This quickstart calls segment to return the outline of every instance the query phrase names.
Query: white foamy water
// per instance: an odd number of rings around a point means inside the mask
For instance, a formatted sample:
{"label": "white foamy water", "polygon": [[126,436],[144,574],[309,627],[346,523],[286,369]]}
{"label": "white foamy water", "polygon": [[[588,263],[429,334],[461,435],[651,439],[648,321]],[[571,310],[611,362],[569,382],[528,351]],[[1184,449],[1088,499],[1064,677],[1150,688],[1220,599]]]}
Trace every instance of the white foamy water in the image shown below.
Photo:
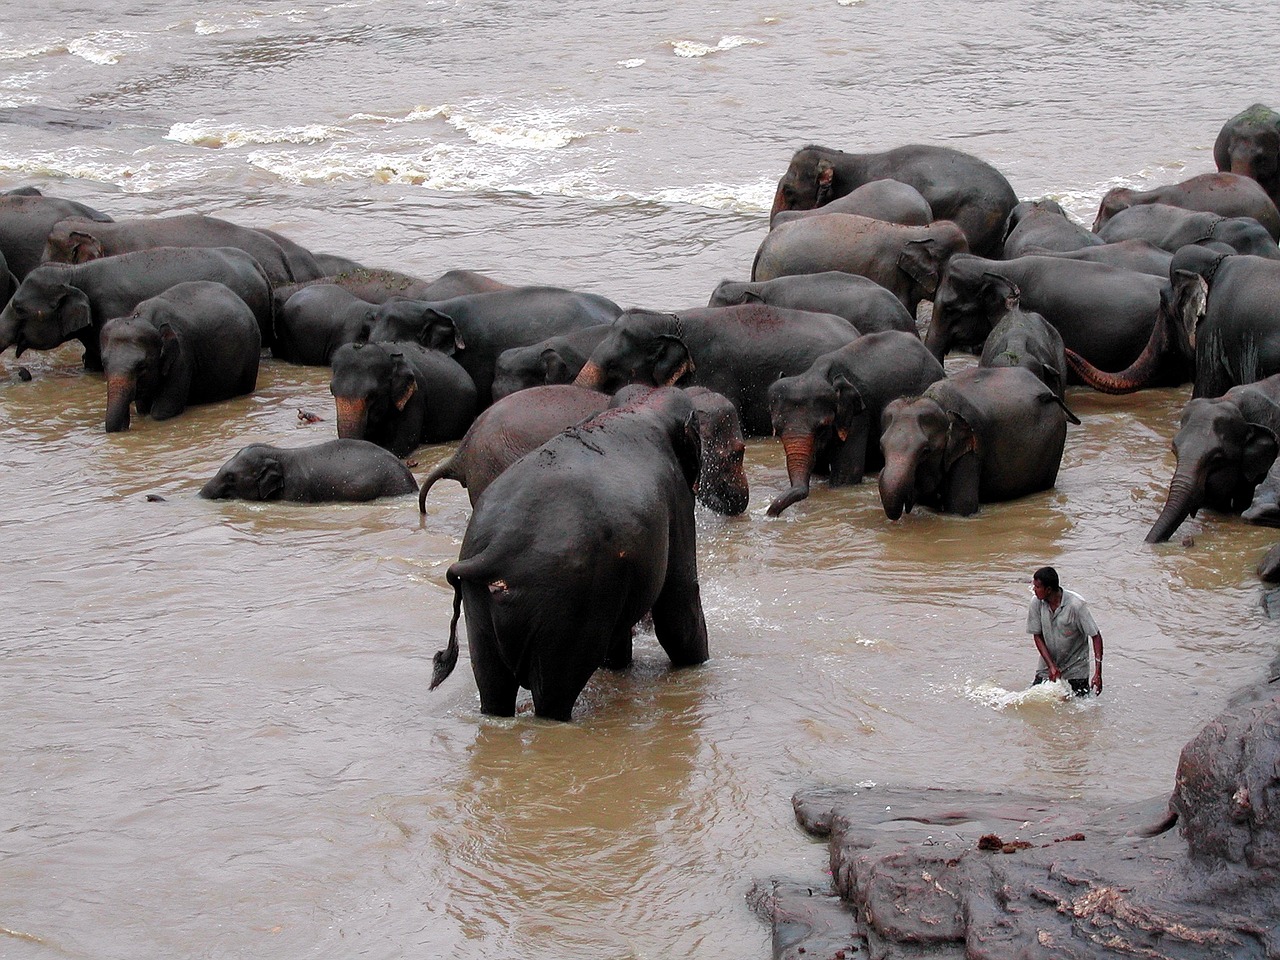
{"label": "white foamy water", "polygon": [[217,148],[286,143],[307,144],[318,143],[340,137],[345,131],[341,128],[315,124],[286,129],[229,127],[210,120],[197,120],[186,122],[174,123],[164,139],[195,146]]}
{"label": "white foamy water", "polygon": [[746,45],[761,45],[764,41],[753,38],[741,36],[727,36],[722,38],[714,45],[688,40],[669,41],[675,55],[684,58],[701,58],[713,53],[725,51]]}
{"label": "white foamy water", "polygon": [[967,698],[998,711],[1016,710],[1021,708],[1062,707],[1077,709],[1088,709],[1097,704],[1096,698],[1075,696],[1069,684],[1064,679],[1032,685],[1023,689],[1009,690],[988,681],[966,683],[964,692]]}
{"label": "white foamy water", "polygon": [[66,46],[68,52],[91,63],[101,65],[113,65],[118,63],[127,55],[144,51],[147,46],[147,38],[137,33],[126,31],[102,30],[69,41]]}

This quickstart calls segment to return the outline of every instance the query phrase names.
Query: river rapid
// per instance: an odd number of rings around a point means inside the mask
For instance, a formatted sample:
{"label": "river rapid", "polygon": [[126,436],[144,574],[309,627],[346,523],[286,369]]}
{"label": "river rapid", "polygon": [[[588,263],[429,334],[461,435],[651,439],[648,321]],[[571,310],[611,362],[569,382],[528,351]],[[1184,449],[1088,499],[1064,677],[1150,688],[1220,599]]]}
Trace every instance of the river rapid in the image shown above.
{"label": "river rapid", "polygon": [[[596,674],[569,725],[481,718],[468,664],[430,694],[431,655],[446,641],[452,596],[444,578],[470,516],[464,490],[442,482],[421,519],[412,498],[320,507],[200,501],[195,491],[227,457],[251,441],[306,445],[335,435],[327,371],[265,361],[256,395],[104,435],[105,386],[70,348],[0,358],[0,527],[4,551],[0,671],[0,955],[9,958],[311,957],[600,958],[761,958],[770,932],[748,905],[753,884],[776,876],[821,882],[827,851],[798,832],[789,799],[797,789],[827,783],[1010,789],[1103,803],[1169,792],[1180,747],[1273,655],[1277,630],[1253,567],[1277,534],[1212,512],[1185,523],[1169,545],[1144,545],[1174,466],[1169,443],[1190,387],[1108,398],[1079,387],[1057,488],[962,519],[921,510],[888,523],[873,484],[814,495],[775,520],[764,509],[787,482],[778,441],[749,442],[750,511],[737,519],[698,512],[700,574],[713,658],[703,667],[673,673],[652,636],[641,636],[631,669]],[[30,184],[122,217],[197,211],[281,232],[311,248],[431,278],[453,267],[601,293],[628,307],[701,307],[719,279],[747,277],[778,178],[799,145],[875,150],[921,140],[975,152],[1003,170],[1021,198],[1053,196],[1086,224],[1109,186],[1169,183],[1213,168],[1211,145],[1223,121],[1254,101],[1279,104],[1272,44],[1260,42],[1275,0],[1108,2],[750,0],[716,5],[378,1],[48,2],[10,9],[0,27],[0,189]],[[1036,657],[1023,628],[1032,570],[1047,562],[1089,600],[1106,639],[1105,696],[1080,703],[1026,690]],[[418,476],[452,447],[418,451]]]}

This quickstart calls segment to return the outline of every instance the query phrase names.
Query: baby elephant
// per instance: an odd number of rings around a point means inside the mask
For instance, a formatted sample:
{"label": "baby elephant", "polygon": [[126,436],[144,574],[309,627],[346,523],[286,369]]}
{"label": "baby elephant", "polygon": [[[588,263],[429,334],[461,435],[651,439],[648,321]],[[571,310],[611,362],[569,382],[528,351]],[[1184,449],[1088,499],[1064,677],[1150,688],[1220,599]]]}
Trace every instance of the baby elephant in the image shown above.
{"label": "baby elephant", "polygon": [[261,347],[260,329],[252,311],[238,295],[218,281],[193,281],[178,284],[138,305],[131,315],[108,320],[101,330],[99,341],[108,394],[105,428],[108,433],[129,429],[131,404],[135,402],[139,413],[160,421],[181,414],[188,404],[213,402],[251,393],[256,385]]}
{"label": "baby elephant", "polygon": [[260,443],[246,446],[227,462],[201,489],[200,496],[207,499],[282,500],[298,502],[361,502],[383,497],[415,493],[418,485],[408,467],[392,453],[367,440],[338,439],[301,448],[282,448]]}

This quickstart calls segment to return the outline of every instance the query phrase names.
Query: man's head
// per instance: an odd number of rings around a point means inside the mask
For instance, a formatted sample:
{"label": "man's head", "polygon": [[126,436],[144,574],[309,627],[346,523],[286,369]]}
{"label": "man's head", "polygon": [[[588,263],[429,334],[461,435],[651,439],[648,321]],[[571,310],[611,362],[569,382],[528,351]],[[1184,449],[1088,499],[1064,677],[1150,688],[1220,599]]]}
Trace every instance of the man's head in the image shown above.
{"label": "man's head", "polygon": [[1037,569],[1033,575],[1033,588],[1036,596],[1043,599],[1060,591],[1060,581],[1056,570],[1052,567],[1048,566]]}

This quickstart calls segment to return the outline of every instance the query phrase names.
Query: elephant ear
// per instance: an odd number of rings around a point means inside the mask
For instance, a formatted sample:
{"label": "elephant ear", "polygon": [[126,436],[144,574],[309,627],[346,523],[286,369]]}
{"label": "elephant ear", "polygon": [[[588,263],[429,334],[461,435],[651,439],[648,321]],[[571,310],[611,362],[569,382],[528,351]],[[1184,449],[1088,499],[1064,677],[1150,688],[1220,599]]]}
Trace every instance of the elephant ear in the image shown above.
{"label": "elephant ear", "polygon": [[955,411],[948,411],[948,425],[946,449],[944,456],[944,468],[948,471],[952,470],[957,462],[967,454],[977,454],[977,439],[969,423],[962,415]]}
{"label": "elephant ear", "polygon": [[279,496],[283,488],[283,471],[278,460],[271,457],[264,457],[258,466],[255,473],[257,495],[259,499],[265,501],[274,499]]}
{"label": "elephant ear", "polygon": [[168,323],[164,323],[159,327],[160,347],[160,373],[162,378],[167,379],[173,375],[181,354],[181,344],[172,326]]}
{"label": "elephant ear", "polygon": [[682,473],[691,490],[696,492],[702,461],[702,446],[698,415],[697,410],[690,410],[687,416],[678,421],[672,436],[674,452]]}
{"label": "elephant ear", "polygon": [[465,349],[465,343],[453,317],[434,309],[425,311],[426,322],[419,337],[419,342],[428,348],[452,355],[457,351]]}
{"label": "elephant ear", "polygon": [[844,375],[840,375],[832,382],[836,394],[835,417],[835,426],[838,437],[842,442],[848,439],[849,431],[853,418],[867,409],[862,395],[856,386]]}
{"label": "elephant ear", "polygon": [[1250,423],[1242,452],[1241,470],[1247,481],[1252,484],[1260,483],[1270,470],[1280,449],[1276,435],[1266,427]]}
{"label": "elephant ear", "polygon": [[1002,303],[1006,309],[1011,311],[1019,306],[1020,300],[1020,289],[1017,284],[1008,278],[992,272],[985,272],[982,277],[983,285],[982,289],[985,296],[990,298],[989,302],[996,303]]}
{"label": "elephant ear", "polygon": [[392,362],[391,383],[391,393],[397,410],[402,411],[417,391],[417,381],[402,351],[395,351],[390,354]]}
{"label": "elephant ear", "polygon": [[1172,276],[1173,300],[1176,320],[1190,349],[1190,355],[1195,356],[1197,331],[1200,322],[1204,319],[1207,305],[1208,284],[1199,273],[1186,270],[1174,270]]}
{"label": "elephant ear", "polygon": [[543,372],[543,383],[548,385],[567,384],[572,382],[576,374],[558,351],[550,347],[543,350],[540,355],[540,360]]}
{"label": "elephant ear", "polygon": [[684,341],[678,335],[664,333],[657,336],[651,359],[651,368],[653,372],[653,380],[656,386],[672,386],[687,374],[692,373],[695,368]]}
{"label": "elephant ear", "polygon": [[68,237],[68,262],[74,264],[80,264],[101,258],[104,254],[104,249],[98,238],[88,233],[72,230]]}
{"label": "elephant ear", "polygon": [[834,169],[829,160],[822,159],[817,162],[815,173],[815,207],[820,207],[830,202],[833,198]]}
{"label": "elephant ear", "polygon": [[69,339],[82,329],[92,326],[92,313],[88,297],[81,289],[69,285],[52,310],[56,313],[59,333],[64,340]]}
{"label": "elephant ear", "polygon": [[943,256],[940,243],[932,237],[908,241],[899,255],[898,267],[930,296],[935,294],[938,286]]}

